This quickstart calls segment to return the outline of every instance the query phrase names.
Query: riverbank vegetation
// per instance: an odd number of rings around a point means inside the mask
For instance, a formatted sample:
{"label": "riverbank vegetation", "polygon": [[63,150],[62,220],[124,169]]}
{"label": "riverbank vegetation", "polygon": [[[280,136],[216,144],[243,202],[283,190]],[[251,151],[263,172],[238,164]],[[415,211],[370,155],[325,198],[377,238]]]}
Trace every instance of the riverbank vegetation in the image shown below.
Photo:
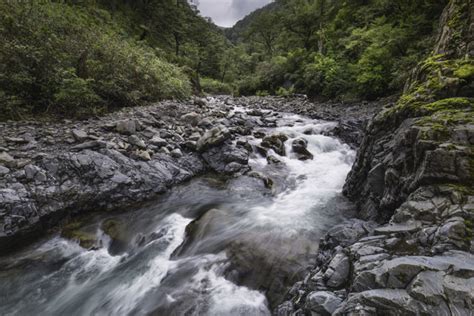
{"label": "riverbank vegetation", "polygon": [[82,117],[98,114],[126,106],[133,106],[168,98],[187,98],[193,94],[280,95],[303,93],[315,98],[347,100],[373,99],[399,93],[411,70],[421,60],[428,55],[433,43],[440,14],[448,0],[401,1],[375,0],[278,0],[252,13],[229,30],[220,28],[201,16],[198,9],[184,0],[160,0],[140,1],[118,0],[84,1],[5,1],[0,3],[0,118],[22,119],[34,115],[50,115]]}

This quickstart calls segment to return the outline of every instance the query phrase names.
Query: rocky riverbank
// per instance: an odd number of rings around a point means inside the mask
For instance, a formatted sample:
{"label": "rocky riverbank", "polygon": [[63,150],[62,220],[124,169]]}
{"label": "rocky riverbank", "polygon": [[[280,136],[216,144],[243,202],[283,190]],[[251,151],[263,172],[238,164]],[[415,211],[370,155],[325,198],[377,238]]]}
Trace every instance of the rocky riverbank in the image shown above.
{"label": "rocky riverbank", "polygon": [[473,67],[473,30],[472,17],[474,6],[471,1],[453,0],[446,8],[441,21],[441,32],[433,56],[420,65],[407,85],[405,93],[395,106],[382,111],[368,125],[354,165],[347,179],[344,192],[358,207],[358,218],[332,228],[321,241],[316,264],[304,280],[295,284],[287,295],[287,300],[275,310],[276,315],[472,315],[474,308],[474,248],[473,244],[474,196],[474,150],[473,75],[465,71]]}
{"label": "rocky riverbank", "polygon": [[[270,148],[278,152],[278,146],[283,149],[281,140],[269,137],[265,142],[267,147],[253,148],[242,137],[253,133],[262,139],[266,135],[258,129],[275,126],[277,110],[289,110],[298,104],[300,113],[315,114],[306,110],[317,107],[304,98],[237,98],[221,97],[182,102],[167,101],[151,106],[127,109],[106,116],[85,121],[39,122],[10,122],[0,123],[0,231],[0,248],[3,252],[16,249],[24,242],[46,232],[50,228],[76,215],[93,211],[116,210],[125,208],[132,204],[150,199],[155,195],[164,192],[171,186],[204,172],[211,171],[228,174],[249,172],[248,162],[250,151],[257,150],[263,155]],[[235,106],[253,110],[249,112],[235,110]],[[334,118],[334,113],[321,116],[328,119]],[[304,154],[305,144],[301,143],[298,148]],[[361,128],[356,121],[353,125]]]}

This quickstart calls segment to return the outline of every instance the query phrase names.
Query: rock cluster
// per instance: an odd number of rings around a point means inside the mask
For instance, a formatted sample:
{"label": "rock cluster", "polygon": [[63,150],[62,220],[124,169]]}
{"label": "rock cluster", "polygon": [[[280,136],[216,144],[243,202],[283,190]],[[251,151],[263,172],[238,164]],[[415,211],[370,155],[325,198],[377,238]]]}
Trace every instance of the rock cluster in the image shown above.
{"label": "rock cluster", "polygon": [[[277,113],[270,110],[261,110],[259,104],[267,102],[265,98],[255,99],[253,104],[247,103],[248,99],[210,98],[186,102],[167,101],[151,106],[126,109],[106,116],[85,121],[41,122],[0,122],[0,237],[0,250],[17,249],[19,244],[70,217],[83,212],[124,208],[131,204],[148,199],[172,186],[200,173],[211,170],[224,174],[245,173],[250,170],[248,165],[249,155],[255,150],[244,137],[259,129],[275,126]],[[279,135],[276,150],[284,155],[283,135]],[[282,103],[291,101],[281,99]]]}
{"label": "rock cluster", "polygon": [[[408,83],[406,92],[397,105],[380,112],[368,125],[355,162],[344,187],[344,193],[358,205],[358,218],[332,228],[321,241],[316,264],[306,278],[293,286],[287,295],[287,300],[274,311],[278,315],[472,315],[474,308],[474,192],[473,153],[474,139],[472,79],[455,80],[451,78],[456,72],[449,68],[462,64],[456,58],[466,59],[451,53],[434,62],[430,60],[414,72],[414,78]],[[468,0],[451,0],[443,16],[443,35],[439,40],[448,41],[456,32],[450,28],[456,25],[470,24],[468,19],[459,24],[448,23],[459,8],[468,7],[472,13],[474,6]],[[472,24],[461,33],[472,39]],[[443,81],[435,86],[432,81]]]}

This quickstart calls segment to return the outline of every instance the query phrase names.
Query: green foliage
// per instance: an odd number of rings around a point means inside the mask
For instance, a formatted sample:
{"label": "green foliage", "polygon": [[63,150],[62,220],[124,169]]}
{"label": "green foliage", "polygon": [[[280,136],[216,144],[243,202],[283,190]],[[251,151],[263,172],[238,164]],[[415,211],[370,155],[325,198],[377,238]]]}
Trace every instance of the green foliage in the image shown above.
{"label": "green foliage", "polygon": [[[144,28],[135,28],[132,23],[138,9],[117,9],[118,5],[124,5],[125,1],[115,1],[117,5],[112,9],[108,7],[86,2],[76,5],[60,2],[26,2],[6,1],[0,3],[0,98],[1,118],[20,118],[34,114],[51,114],[63,116],[87,116],[126,106],[133,106],[166,98],[187,98],[191,92],[189,78],[176,66],[167,61],[168,53],[163,49],[152,47],[152,40],[146,41],[135,35],[142,33]],[[199,18],[202,25],[210,25],[204,19]],[[191,15],[197,18],[197,13],[193,11]],[[159,3],[173,2],[163,0]]]}
{"label": "green foliage", "polygon": [[201,82],[201,87],[203,92],[208,94],[217,95],[231,95],[233,92],[232,86],[214,79],[208,78],[202,78],[200,84]]}
{"label": "green foliage", "polygon": [[[239,81],[245,86],[238,90],[254,93],[259,90],[266,90],[273,94],[281,87],[287,88],[294,85],[295,92],[330,98],[341,98],[352,97],[372,99],[400,92],[410,72],[430,51],[439,17],[448,0],[405,1],[373,0],[369,1],[321,0],[277,0],[276,2],[252,14],[236,25],[228,34],[230,39],[244,47],[245,54],[256,62],[251,68],[246,65],[237,65],[240,72],[237,77],[247,77],[252,74],[257,78],[249,84],[246,80]],[[465,69],[467,75],[471,70]]]}
{"label": "green foliage", "polygon": [[474,77],[474,65],[470,64],[467,64],[463,65],[454,71],[455,76],[462,79],[468,79]]}

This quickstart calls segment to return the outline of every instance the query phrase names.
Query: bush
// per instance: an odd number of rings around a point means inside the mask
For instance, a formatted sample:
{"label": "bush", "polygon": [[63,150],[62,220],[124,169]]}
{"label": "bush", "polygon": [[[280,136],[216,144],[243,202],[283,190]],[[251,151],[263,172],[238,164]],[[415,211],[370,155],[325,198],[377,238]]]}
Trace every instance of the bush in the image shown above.
{"label": "bush", "polygon": [[201,82],[201,87],[204,93],[215,95],[229,95],[233,94],[233,88],[229,84],[220,82],[220,81],[214,79],[208,78],[202,78],[200,84]]}
{"label": "bush", "polygon": [[186,98],[191,92],[189,81],[179,68],[159,58],[162,53],[121,34],[121,28],[113,21],[108,13],[94,6],[44,2],[0,2],[0,98],[2,102],[0,108],[5,118],[11,117],[20,118],[26,115],[37,114],[54,114],[62,116],[83,116],[95,114],[125,106],[131,106],[166,98]]}

